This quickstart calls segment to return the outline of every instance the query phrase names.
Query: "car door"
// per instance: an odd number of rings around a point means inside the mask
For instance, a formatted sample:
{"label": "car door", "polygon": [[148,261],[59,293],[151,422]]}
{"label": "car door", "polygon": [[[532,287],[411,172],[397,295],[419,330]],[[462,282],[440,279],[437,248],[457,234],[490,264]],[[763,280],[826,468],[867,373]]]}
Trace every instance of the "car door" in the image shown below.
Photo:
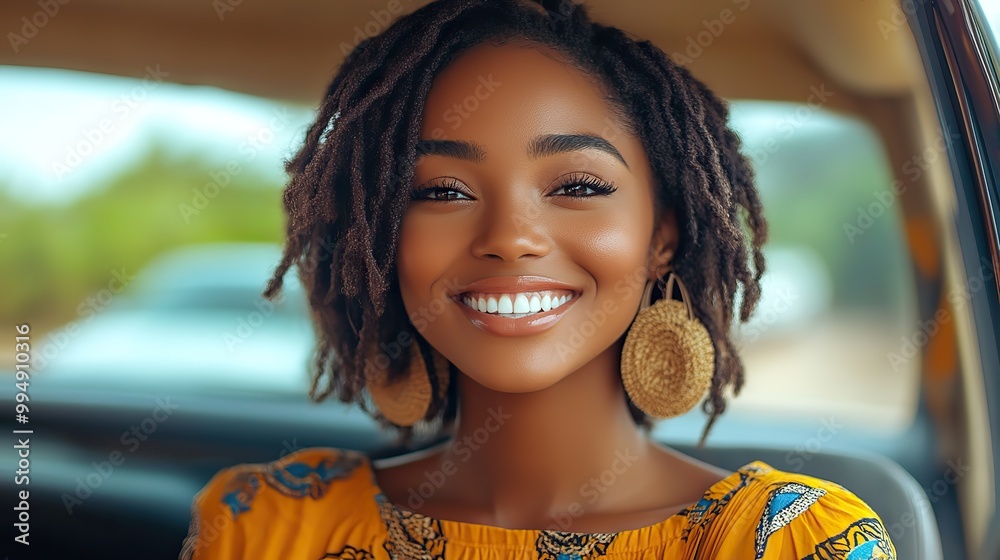
{"label": "car door", "polygon": [[997,452],[1000,439],[1000,295],[997,280],[1000,267],[1000,205],[998,187],[1000,176],[1000,89],[998,85],[998,54],[996,36],[989,28],[982,6],[974,0],[946,0],[939,2],[903,2],[904,12],[917,42],[933,95],[940,127],[951,133],[947,151],[954,187],[952,263],[951,280],[966,287],[968,317],[958,323],[959,350],[964,388],[964,442],[962,453],[967,460],[968,475],[957,481],[960,491],[967,549],[973,558],[1000,558],[1000,520],[996,513],[998,481]]}

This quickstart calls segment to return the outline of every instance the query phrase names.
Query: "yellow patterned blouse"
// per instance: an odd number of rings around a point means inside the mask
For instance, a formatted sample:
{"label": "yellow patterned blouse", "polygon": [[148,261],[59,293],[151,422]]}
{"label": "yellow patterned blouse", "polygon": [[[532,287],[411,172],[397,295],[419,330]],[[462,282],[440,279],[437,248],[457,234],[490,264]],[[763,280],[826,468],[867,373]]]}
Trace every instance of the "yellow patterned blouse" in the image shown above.
{"label": "yellow patterned blouse", "polygon": [[180,558],[202,560],[239,559],[433,559],[456,560],[516,558],[571,560],[590,558],[625,559],[777,559],[844,560],[895,559],[895,550],[879,517],[861,499],[837,484],[806,476],[778,471],[759,461],[751,463],[708,488],[700,501],[654,525],[613,533],[578,533],[543,530],[510,529],[433,518],[405,510],[389,502],[375,482],[373,467],[364,453],[327,448],[311,448],[296,452],[271,463],[239,465],[222,470],[195,496],[189,533]]}

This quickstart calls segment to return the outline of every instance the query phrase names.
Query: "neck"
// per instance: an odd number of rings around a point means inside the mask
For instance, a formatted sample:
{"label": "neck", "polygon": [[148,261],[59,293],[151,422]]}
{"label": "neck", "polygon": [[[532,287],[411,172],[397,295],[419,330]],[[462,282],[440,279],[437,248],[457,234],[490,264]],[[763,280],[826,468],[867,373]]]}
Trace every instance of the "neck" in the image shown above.
{"label": "neck", "polygon": [[[546,526],[567,513],[573,515],[584,506],[596,510],[614,501],[604,494],[622,474],[649,455],[650,442],[631,417],[620,380],[621,340],[584,367],[548,388],[530,393],[501,393],[484,387],[466,376],[459,376],[460,407],[454,440],[446,452],[458,468],[456,475],[469,483],[461,486],[476,489],[476,496],[466,496],[504,526]],[[616,494],[630,493],[624,483]]]}

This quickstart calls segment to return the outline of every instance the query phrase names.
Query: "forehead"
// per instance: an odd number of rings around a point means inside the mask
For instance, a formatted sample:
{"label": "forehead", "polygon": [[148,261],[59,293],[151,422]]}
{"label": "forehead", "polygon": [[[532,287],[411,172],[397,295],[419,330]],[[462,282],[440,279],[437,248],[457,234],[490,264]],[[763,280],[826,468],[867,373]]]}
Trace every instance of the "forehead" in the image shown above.
{"label": "forehead", "polygon": [[561,55],[549,48],[529,43],[513,43],[501,46],[481,44],[463,53],[436,76],[425,106],[422,123],[422,138],[446,139],[474,141],[490,149],[525,144],[538,135],[545,133],[594,133],[610,140],[622,133],[622,126],[596,79],[567,63]]}

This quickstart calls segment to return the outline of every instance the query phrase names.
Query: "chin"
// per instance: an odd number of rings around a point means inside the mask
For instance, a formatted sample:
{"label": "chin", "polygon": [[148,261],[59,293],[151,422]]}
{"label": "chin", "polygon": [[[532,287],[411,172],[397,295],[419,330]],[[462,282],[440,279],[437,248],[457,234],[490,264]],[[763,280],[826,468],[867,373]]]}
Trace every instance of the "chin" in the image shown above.
{"label": "chin", "polygon": [[546,389],[554,385],[569,375],[570,371],[561,371],[518,368],[518,375],[512,375],[512,368],[506,367],[484,367],[482,363],[467,369],[459,368],[462,373],[480,385],[492,391],[515,394],[536,392]]}

